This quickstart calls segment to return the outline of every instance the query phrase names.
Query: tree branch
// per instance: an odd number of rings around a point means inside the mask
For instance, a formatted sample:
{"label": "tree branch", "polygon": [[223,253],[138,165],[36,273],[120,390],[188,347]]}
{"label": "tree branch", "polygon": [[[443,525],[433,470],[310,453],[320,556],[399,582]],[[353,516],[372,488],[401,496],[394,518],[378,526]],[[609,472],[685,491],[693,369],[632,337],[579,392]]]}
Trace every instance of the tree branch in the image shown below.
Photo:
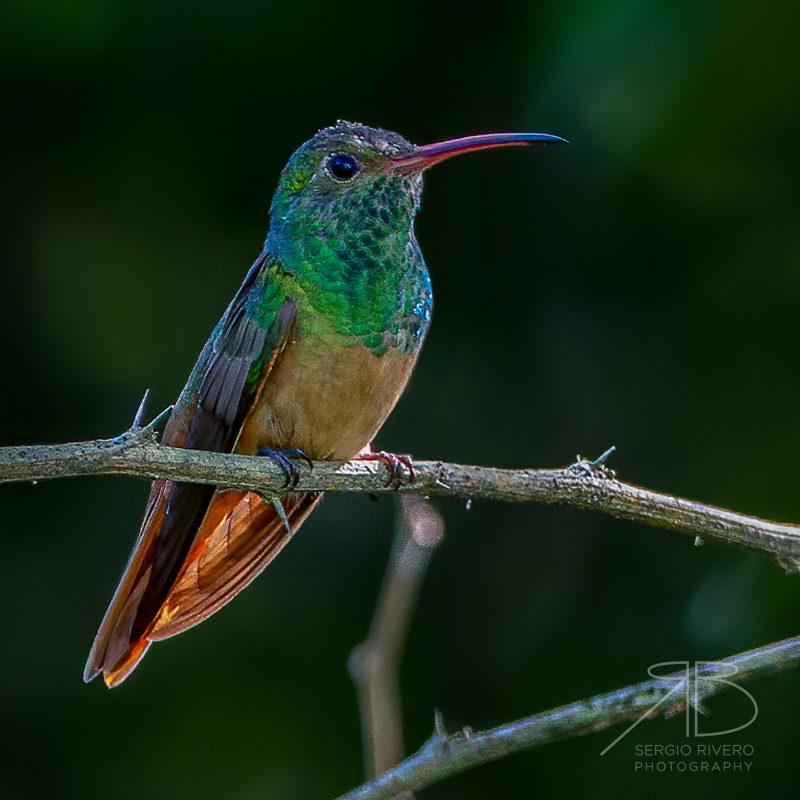
{"label": "tree branch", "polygon": [[444,536],[444,524],[441,517],[428,501],[412,495],[400,497],[400,510],[396,534],[367,638],[353,649],[347,665],[357,690],[360,710],[366,779],[374,778],[399,763],[404,755],[399,676],[401,660],[414,608],[430,559]]}
{"label": "tree branch", "polygon": [[[400,487],[399,491],[418,495],[569,505],[695,535],[698,544],[706,540],[735,545],[768,555],[789,572],[800,572],[800,527],[770,522],[623,483],[605,465],[580,459],[564,469],[508,470],[433,462],[414,462],[415,480]],[[737,676],[720,680],[715,665],[650,681],[576,703],[474,735],[468,730],[448,736],[437,717],[436,733],[408,760],[345,796],[346,800],[374,800],[419,790],[443,778],[510,753],[591,732],[628,720],[637,720],[659,713],[676,713],[687,708],[691,691],[695,707],[723,688],[752,677],[786,669],[800,663],[800,637],[737,655],[727,660],[739,670]],[[0,447],[0,484],[82,475],[123,474],[209,484],[254,491],[270,498],[283,493],[283,472],[269,459],[168,448],[155,443],[155,422],[145,428],[135,427],[113,439],[60,445]],[[344,464],[319,462],[300,479],[295,491],[392,492],[385,484],[385,468],[379,461],[353,461]],[[388,637],[392,648],[399,649],[405,630],[402,624]],[[376,622],[368,642],[374,638]]]}
{"label": "tree branch", "polygon": [[[800,526],[774,523],[685,499],[654,492],[617,480],[614,473],[601,464],[580,460],[567,468],[510,470],[427,461],[414,461],[415,481],[400,487],[401,492],[432,496],[567,505],[694,535],[698,544],[706,540],[739,546],[768,555],[788,572],[800,572]],[[0,482],[31,481],[81,475],[124,474],[211,484],[252,491],[271,497],[281,493],[284,476],[271,459],[170,448],[155,444],[153,423],[146,428],[133,428],[117,438],[70,444],[0,447]],[[379,461],[353,461],[345,463],[317,462],[312,472],[303,474],[296,491],[384,492],[393,490],[385,485],[385,468]]]}
{"label": "tree branch", "polygon": [[[476,734],[467,729],[451,735],[445,733],[438,713],[434,734],[416,753],[390,771],[343,796],[338,800],[385,800],[403,792],[415,792],[462,771],[513,753],[594,732],[624,721],[639,721],[662,714],[668,717],[687,710],[690,704],[697,708],[708,698],[731,686],[757,676],[762,676],[794,667],[800,662],[800,636],[730,657],[724,661],[710,663],[694,670],[686,670],[581,701]],[[619,738],[608,745],[601,755],[617,742]],[[736,674],[732,676],[730,666],[736,667]]]}

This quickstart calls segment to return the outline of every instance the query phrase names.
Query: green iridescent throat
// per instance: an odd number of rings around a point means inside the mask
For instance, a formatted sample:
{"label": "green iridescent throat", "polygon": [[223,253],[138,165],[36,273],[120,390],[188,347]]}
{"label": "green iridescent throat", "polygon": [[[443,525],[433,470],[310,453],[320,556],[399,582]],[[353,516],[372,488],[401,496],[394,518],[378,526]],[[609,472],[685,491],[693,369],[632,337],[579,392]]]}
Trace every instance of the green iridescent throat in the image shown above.
{"label": "green iridescent throat", "polygon": [[421,176],[382,171],[364,178],[355,186],[325,185],[315,173],[309,179],[306,165],[289,162],[273,202],[271,227],[264,250],[279,261],[286,275],[277,277],[277,283],[290,290],[298,301],[298,318],[309,334],[325,339],[328,346],[348,346],[357,340],[377,355],[382,355],[392,347],[406,353],[419,351],[430,318],[431,292],[429,277],[413,229],[421,188]]}

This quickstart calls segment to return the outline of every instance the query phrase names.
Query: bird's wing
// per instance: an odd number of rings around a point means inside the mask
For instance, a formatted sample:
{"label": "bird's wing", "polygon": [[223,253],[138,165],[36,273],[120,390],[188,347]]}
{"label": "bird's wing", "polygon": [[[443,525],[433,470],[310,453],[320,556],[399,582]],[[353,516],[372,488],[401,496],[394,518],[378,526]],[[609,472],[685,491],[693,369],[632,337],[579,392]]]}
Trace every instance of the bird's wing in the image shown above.
{"label": "bird's wing", "polygon": [[[107,681],[127,665],[123,678],[145,652],[153,626],[162,618],[162,637],[190,627],[224,604],[258,573],[285,543],[280,535],[264,538],[264,528],[270,526],[270,516],[262,506],[275,510],[255,495],[247,510],[238,502],[232,503],[234,492],[219,492],[212,486],[160,480],[153,483],[138,539],[123,576],[96,637],[84,673],[85,681],[104,671]],[[205,346],[167,424],[162,444],[218,452],[230,452],[252,401],[293,333],[296,305],[285,293],[263,291],[270,272],[280,267],[263,255],[252,268]],[[186,576],[190,552],[195,579],[191,601]],[[167,626],[161,607],[171,609]],[[218,524],[210,528],[212,517]],[[203,546],[204,536],[211,546]]]}
{"label": "bird's wing", "polygon": [[147,636],[150,641],[161,640],[182,632],[204,620],[228,602],[254,579],[278,554],[314,507],[322,495],[316,493],[288,494],[280,500],[283,510],[282,516],[274,505],[253,492],[217,490],[210,504],[194,546],[185,561],[182,569]]}

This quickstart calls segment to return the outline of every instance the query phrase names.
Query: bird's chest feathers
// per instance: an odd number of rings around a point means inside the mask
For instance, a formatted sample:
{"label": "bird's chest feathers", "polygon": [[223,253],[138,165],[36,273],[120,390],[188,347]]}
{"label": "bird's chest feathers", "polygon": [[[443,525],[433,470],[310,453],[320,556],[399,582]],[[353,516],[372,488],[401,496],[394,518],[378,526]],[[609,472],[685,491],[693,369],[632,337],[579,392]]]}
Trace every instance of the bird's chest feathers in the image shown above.
{"label": "bird's chest feathers", "polygon": [[361,233],[355,236],[345,214],[331,219],[325,218],[314,231],[293,229],[274,234],[271,228],[268,243],[275,252],[277,267],[264,276],[264,294],[274,292],[295,300],[298,308],[298,320],[307,335],[335,348],[337,339],[359,339],[378,356],[393,347],[403,350],[419,350],[430,317],[431,294],[429,276],[412,230],[385,230],[377,226],[358,226]]}
{"label": "bird's chest feathers", "polygon": [[300,448],[312,459],[346,460],[356,455],[374,436],[394,406],[405,386],[416,359],[416,354],[391,348],[378,355],[358,338],[322,337],[319,331],[305,329],[300,319],[295,338],[286,345],[270,371],[244,424],[236,446],[236,452],[253,454],[263,447],[273,449]]}

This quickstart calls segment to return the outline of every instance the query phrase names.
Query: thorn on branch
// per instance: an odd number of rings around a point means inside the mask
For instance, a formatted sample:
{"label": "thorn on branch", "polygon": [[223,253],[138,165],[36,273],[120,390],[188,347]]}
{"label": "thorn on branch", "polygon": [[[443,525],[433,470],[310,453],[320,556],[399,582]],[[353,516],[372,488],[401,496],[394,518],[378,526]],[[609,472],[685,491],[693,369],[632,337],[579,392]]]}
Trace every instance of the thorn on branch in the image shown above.
{"label": "thorn on branch", "polygon": [[142,425],[150,390],[147,389],[140,403],[131,425],[125,432],[109,440],[99,440],[94,444],[102,450],[121,448],[128,446],[135,442],[156,442],[158,438],[157,426],[173,411],[174,404],[170,404],[149,423],[143,427]]}
{"label": "thorn on branch", "polygon": [[439,709],[435,709],[434,714],[434,730],[433,739],[438,742],[442,743],[448,740],[449,736],[444,726],[442,713]]}
{"label": "thorn on branch", "polygon": [[617,447],[613,446],[608,449],[596,459],[592,461],[585,459],[579,454],[575,463],[568,467],[567,471],[574,475],[581,475],[604,478],[603,479],[613,480],[616,476],[615,471],[605,466],[605,462],[615,451]]}
{"label": "thorn on branch", "polygon": [[119,436],[109,442],[113,446],[128,444],[134,441],[148,441],[155,442],[158,437],[158,426],[173,410],[175,404],[171,404],[163,410],[147,425],[142,426],[150,391],[148,388],[145,393],[135,415],[134,419],[129,429]]}
{"label": "thorn on branch", "polygon": [[147,425],[141,429],[141,434],[144,435],[151,436],[155,439],[157,432],[157,428],[163,420],[169,416],[174,408],[174,404],[171,404],[163,410]]}
{"label": "thorn on branch", "polygon": [[143,421],[150,390],[148,388],[145,392],[134,418],[131,428],[131,430],[139,430],[142,426],[142,419]]}

